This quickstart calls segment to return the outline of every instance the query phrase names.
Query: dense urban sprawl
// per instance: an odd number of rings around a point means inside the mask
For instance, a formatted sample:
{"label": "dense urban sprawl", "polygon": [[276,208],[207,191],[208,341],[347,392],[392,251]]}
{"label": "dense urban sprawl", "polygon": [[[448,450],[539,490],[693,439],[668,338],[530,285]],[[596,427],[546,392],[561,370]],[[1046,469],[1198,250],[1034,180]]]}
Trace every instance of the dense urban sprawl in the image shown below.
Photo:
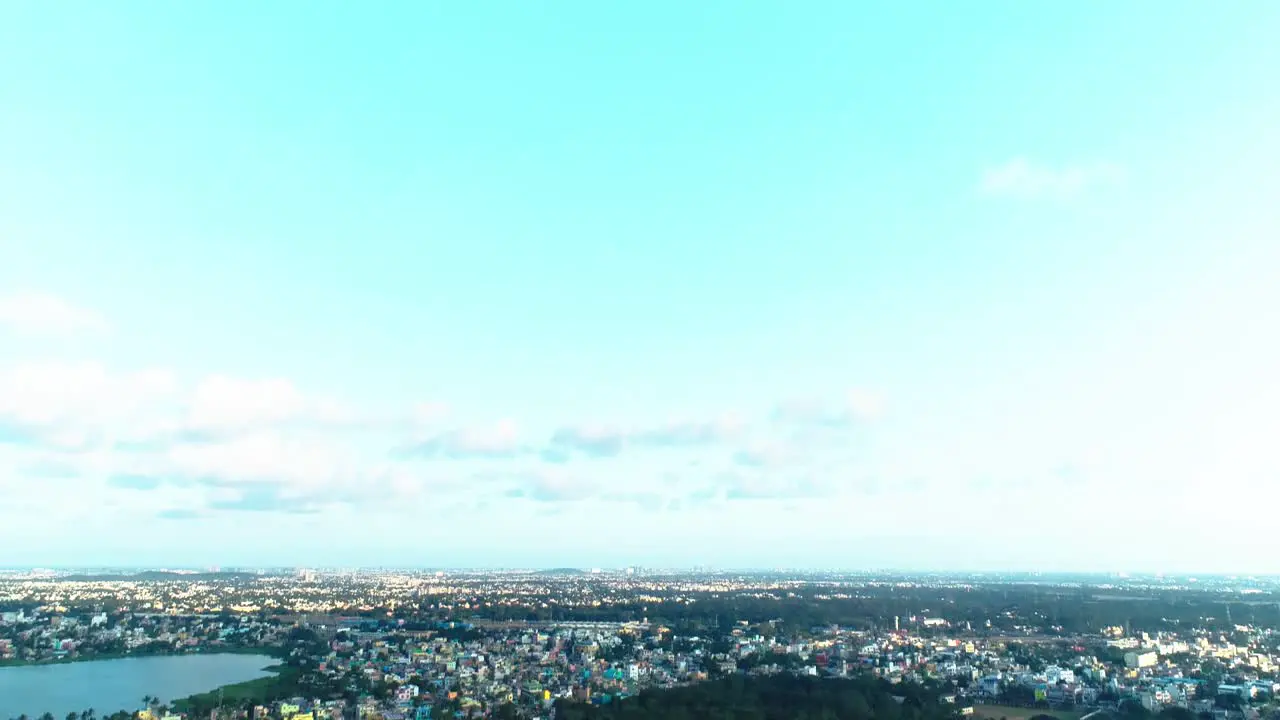
{"label": "dense urban sprawl", "polygon": [[1280,638],[1275,632],[1280,608],[1272,587],[1253,579],[934,577],[879,577],[830,574],[601,572],[319,572],[307,571],[108,574],[13,573],[0,578],[0,664],[39,663],[150,654],[261,652],[279,656],[278,675],[188,699],[147,699],[124,713],[148,720],[181,717],[319,719],[551,718],[567,703],[608,704],[644,691],[739,675],[864,676],[929,687],[958,714],[1001,718],[1021,708],[1086,715],[1095,712],[1140,715],[1178,709],[1207,720],[1254,720],[1275,714]]}

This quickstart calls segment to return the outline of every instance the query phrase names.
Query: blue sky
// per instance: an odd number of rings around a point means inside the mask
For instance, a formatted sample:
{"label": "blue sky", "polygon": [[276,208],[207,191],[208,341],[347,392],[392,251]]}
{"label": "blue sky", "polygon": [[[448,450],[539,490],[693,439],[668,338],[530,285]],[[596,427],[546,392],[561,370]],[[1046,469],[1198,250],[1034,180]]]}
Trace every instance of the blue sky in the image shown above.
{"label": "blue sky", "polygon": [[431,6],[227,2],[177,5],[11,3],[0,15],[0,372],[0,541],[7,564],[672,565],[1277,571],[1263,509],[1280,499],[1280,336],[1272,331],[1280,301],[1280,95],[1271,89],[1280,62],[1276,3],[682,3]]}

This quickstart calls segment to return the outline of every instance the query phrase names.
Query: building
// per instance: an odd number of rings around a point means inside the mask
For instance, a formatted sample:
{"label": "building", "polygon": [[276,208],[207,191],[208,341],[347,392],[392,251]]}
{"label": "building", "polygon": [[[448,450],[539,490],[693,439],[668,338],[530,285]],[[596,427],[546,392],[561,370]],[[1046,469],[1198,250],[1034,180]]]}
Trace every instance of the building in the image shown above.
{"label": "building", "polygon": [[1076,679],[1074,673],[1071,669],[1054,666],[1048,666],[1044,671],[1046,682],[1050,684],[1056,684],[1060,682],[1067,683],[1074,683]]}
{"label": "building", "polygon": [[993,697],[999,695],[1001,678],[998,676],[993,675],[982,677],[978,684],[978,689],[980,693]]}
{"label": "building", "polygon": [[1158,654],[1154,651],[1137,651],[1124,653],[1124,662],[1126,667],[1135,669],[1151,667],[1155,666],[1158,661]]}
{"label": "building", "polygon": [[1222,684],[1218,686],[1218,695],[1222,696],[1227,695],[1235,695],[1246,701],[1250,700],[1256,696],[1257,690],[1253,685],[1242,685]]}

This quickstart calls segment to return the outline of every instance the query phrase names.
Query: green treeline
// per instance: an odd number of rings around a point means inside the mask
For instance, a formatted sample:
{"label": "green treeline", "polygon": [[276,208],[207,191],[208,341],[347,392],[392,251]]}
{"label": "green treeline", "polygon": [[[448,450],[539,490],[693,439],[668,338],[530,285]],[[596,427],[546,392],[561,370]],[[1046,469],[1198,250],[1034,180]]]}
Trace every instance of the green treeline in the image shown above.
{"label": "green treeline", "polygon": [[736,675],[696,685],[665,690],[650,690],[612,703],[592,705],[563,700],[556,702],[556,720],[953,720],[958,717],[955,706],[940,702],[935,692],[914,684],[893,684],[870,676],[853,679],[826,679],[781,674],[762,677]]}
{"label": "green treeline", "polygon": [[[495,605],[471,610],[401,607],[395,611],[397,618],[407,617],[457,620],[478,619],[504,621],[637,621],[643,619],[670,626],[680,632],[730,627],[738,619],[756,623],[781,618],[798,628],[833,624],[888,628],[896,617],[925,616],[944,606],[952,628],[970,626],[976,631],[1011,632],[1028,625],[1059,628],[1063,634],[1095,633],[1108,626],[1130,626],[1132,630],[1176,631],[1191,627],[1230,632],[1236,623],[1266,626],[1280,626],[1280,596],[1249,600],[1213,592],[1133,589],[1123,599],[1088,588],[1001,585],[984,587],[860,587],[856,597],[833,597],[820,589],[800,588],[779,597],[753,597],[706,593],[685,593],[692,598],[622,602],[596,607],[559,605],[553,596],[528,598],[523,605]],[[371,618],[386,611],[372,610],[367,613]]]}

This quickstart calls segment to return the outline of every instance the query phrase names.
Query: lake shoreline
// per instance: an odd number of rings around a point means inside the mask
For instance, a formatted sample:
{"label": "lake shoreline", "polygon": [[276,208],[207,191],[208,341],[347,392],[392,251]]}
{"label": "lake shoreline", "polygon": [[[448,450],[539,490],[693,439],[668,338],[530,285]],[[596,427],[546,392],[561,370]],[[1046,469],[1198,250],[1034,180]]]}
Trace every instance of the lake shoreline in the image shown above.
{"label": "lake shoreline", "polygon": [[219,688],[229,701],[244,691],[236,689],[247,686],[262,692],[277,693],[290,686],[279,679],[291,669],[282,661],[282,652],[259,652],[214,652],[129,655],[124,657],[84,659],[74,662],[40,663],[0,667],[0,719],[25,715],[34,719],[47,712],[59,719],[69,713],[97,707],[100,717],[105,718],[119,711],[132,712],[141,706],[140,701],[144,696],[159,697],[162,703],[171,707],[191,704],[205,698],[219,699]]}
{"label": "lake shoreline", "polygon": [[220,702],[235,705],[251,700],[256,704],[267,702],[275,694],[278,689],[286,687],[297,678],[297,670],[284,664],[277,664],[263,668],[271,675],[237,683],[233,683],[215,688],[210,691],[172,700],[170,704],[175,712],[190,713],[198,706],[211,706]]}
{"label": "lake shoreline", "polygon": [[263,647],[223,648],[190,652],[155,652],[157,651],[115,653],[39,660],[0,660],[0,669],[6,668],[51,666],[95,662],[106,662],[134,658],[176,657],[224,655],[262,655],[283,660],[283,651],[278,646],[264,646]]}

